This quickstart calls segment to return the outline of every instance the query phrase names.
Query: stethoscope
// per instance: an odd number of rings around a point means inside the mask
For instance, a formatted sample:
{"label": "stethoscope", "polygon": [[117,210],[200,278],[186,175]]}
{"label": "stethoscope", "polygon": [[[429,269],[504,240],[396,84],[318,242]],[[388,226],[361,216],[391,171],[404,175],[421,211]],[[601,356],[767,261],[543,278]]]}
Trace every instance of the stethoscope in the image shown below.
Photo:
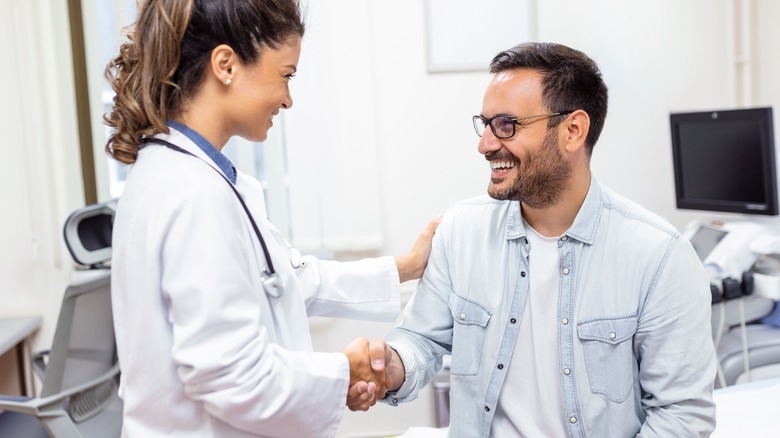
{"label": "stethoscope", "polygon": [[282,279],[275,270],[265,241],[256,223],[245,202],[234,186],[226,176],[209,163],[196,155],[180,147],[162,139],[151,137],[145,137],[141,139],[140,149],[151,143],[157,143],[178,152],[186,154],[196,158],[210,167],[225,180],[238,199],[248,217],[262,247],[266,261],[267,268],[262,271],[261,275],[261,279],[265,292],[274,297],[279,297],[284,293],[284,289]]}

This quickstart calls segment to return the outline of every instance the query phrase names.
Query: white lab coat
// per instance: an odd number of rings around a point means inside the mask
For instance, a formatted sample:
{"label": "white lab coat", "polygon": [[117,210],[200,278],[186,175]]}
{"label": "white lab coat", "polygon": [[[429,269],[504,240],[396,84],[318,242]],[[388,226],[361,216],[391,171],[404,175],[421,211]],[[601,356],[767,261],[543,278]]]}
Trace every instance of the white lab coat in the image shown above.
{"label": "white lab coat", "polygon": [[[242,207],[222,177],[198,159],[155,143],[141,150],[137,162],[132,166],[114,223],[112,293],[118,352],[122,373],[120,393],[124,401],[124,437],[307,437],[334,436],[344,410],[349,379],[348,361],[342,353],[313,353],[307,317],[315,315],[393,321],[400,310],[398,273],[392,256],[345,263],[321,261],[304,256],[304,266],[294,270],[290,261],[297,254],[267,219],[260,182],[239,172],[236,186],[252,212],[284,283],[284,294],[276,299],[263,292],[260,274],[266,263],[261,246]],[[185,136],[171,128],[171,135],[160,136],[214,165],[207,155]]]}

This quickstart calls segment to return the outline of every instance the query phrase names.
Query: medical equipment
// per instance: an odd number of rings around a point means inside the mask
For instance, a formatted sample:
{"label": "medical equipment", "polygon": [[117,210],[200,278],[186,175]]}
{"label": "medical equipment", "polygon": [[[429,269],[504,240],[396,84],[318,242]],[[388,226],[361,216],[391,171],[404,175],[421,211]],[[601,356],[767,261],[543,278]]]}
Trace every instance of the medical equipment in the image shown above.
{"label": "medical equipment", "polygon": [[670,114],[670,121],[677,207],[686,209],[733,212],[755,215],[778,215],[778,205],[772,107],[696,112]]}
{"label": "medical equipment", "polygon": [[780,300],[780,235],[765,235],[753,241],[750,247],[752,252],[759,255],[751,270],[753,274],[755,284],[754,288],[757,295],[774,300]]}
{"label": "medical equipment", "polygon": [[740,279],[743,273],[749,270],[759,256],[751,250],[751,245],[755,240],[769,232],[768,226],[755,222],[746,221],[738,222],[725,222],[711,221],[707,222],[693,221],[686,229],[685,236],[691,243],[705,266],[717,280],[729,277]]}
{"label": "medical equipment", "polygon": [[773,231],[767,224],[747,221],[739,222],[698,222],[688,225],[685,234],[710,273],[713,292],[713,335],[718,361],[718,387],[732,386],[741,375],[749,382],[751,378],[751,369],[780,363],[780,330],[767,324],[754,324],[771,313],[774,306],[773,298],[780,296],[780,262],[772,265],[773,253],[780,253],[780,238],[773,237]]}
{"label": "medical equipment", "polygon": [[[201,161],[210,167],[225,180],[236,196],[241,204],[247,216],[262,247],[266,261],[267,268],[263,270],[261,276],[264,290],[270,295],[278,298],[284,293],[284,289],[282,279],[274,269],[271,257],[265,241],[252,215],[243,199],[234,186],[223,174],[209,163],[188,151],[165,140],[152,137],[146,137],[141,140],[143,147],[151,143],[157,143],[175,151],[189,155]],[[299,266],[292,266],[296,268]]]}

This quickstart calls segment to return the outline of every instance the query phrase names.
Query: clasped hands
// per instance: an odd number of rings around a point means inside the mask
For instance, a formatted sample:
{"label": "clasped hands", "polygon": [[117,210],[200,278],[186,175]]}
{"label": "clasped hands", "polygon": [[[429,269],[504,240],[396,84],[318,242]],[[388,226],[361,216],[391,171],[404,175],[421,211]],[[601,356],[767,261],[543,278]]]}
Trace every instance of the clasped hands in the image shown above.
{"label": "clasped hands", "polygon": [[[403,371],[393,373],[390,366],[397,354],[380,338],[375,338],[370,341],[363,337],[359,337],[352,342],[342,351],[348,358],[350,369],[350,380],[346,403],[348,408],[353,411],[361,410],[365,411],[375,404],[377,400],[383,399],[387,391],[397,389],[403,382]],[[391,374],[395,374],[395,379],[400,381],[395,382]]]}
{"label": "clasped hands", "polygon": [[[375,338],[370,341],[363,337],[359,337],[346,347],[342,352],[348,357],[350,369],[350,384],[347,396],[347,407],[353,411],[360,410],[364,411],[375,404],[377,400],[384,398],[386,392],[390,390],[397,390],[404,381],[404,368],[403,363],[397,353],[380,338]],[[404,255],[395,258],[400,282],[421,278],[431,252],[433,234],[443,218],[439,216],[427,224],[425,228],[416,241],[411,251]]]}

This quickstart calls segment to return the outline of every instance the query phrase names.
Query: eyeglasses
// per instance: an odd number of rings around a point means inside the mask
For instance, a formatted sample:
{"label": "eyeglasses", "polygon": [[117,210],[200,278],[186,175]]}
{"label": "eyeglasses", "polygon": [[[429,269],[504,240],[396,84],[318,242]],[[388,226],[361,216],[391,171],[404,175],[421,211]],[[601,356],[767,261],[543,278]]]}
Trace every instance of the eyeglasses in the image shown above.
{"label": "eyeglasses", "polygon": [[514,136],[516,132],[516,125],[523,125],[527,120],[546,117],[567,115],[573,112],[573,110],[554,113],[538,115],[520,118],[501,115],[487,119],[480,115],[473,116],[473,124],[475,131],[480,138],[483,134],[487,126],[490,126],[492,132],[495,137],[499,139],[508,139]]}

